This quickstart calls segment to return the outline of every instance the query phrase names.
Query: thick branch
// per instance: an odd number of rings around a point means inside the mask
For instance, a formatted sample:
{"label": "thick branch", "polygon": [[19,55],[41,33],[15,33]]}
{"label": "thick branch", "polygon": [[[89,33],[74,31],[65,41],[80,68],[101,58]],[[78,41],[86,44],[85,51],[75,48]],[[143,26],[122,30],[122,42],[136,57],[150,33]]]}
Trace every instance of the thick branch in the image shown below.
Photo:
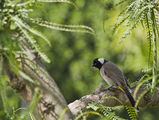
{"label": "thick branch", "polygon": [[[68,105],[69,108],[74,115],[78,115],[77,114],[80,110],[84,110],[89,103],[95,102],[103,104],[103,105],[111,107],[123,105],[126,106],[126,105],[130,105],[130,103],[128,99],[124,93],[120,90],[116,88],[106,89],[105,88],[102,82],[97,89],[92,93],[88,95],[84,96],[78,100],[76,100]],[[144,95],[141,99],[138,105],[140,107],[148,107],[159,106],[159,89],[156,89],[153,97],[149,93],[149,92]],[[136,98],[138,98],[144,90],[141,88],[137,93]],[[130,90],[132,90],[132,95],[135,89],[134,88]],[[134,94],[133,96],[135,97]]]}

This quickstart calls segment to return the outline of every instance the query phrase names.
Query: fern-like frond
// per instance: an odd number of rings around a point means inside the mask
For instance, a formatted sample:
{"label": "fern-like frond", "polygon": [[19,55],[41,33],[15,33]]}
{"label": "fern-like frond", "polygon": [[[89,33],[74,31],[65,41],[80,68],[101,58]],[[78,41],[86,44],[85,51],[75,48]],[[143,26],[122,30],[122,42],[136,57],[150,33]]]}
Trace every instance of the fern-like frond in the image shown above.
{"label": "fern-like frond", "polygon": [[158,4],[156,1],[152,1],[148,0],[147,1],[143,0],[135,0],[129,2],[130,4],[122,11],[113,27],[115,31],[117,31],[119,27],[125,23],[125,31],[123,34],[122,38],[126,38],[136,27],[140,22],[145,26],[147,34],[147,38],[149,42],[149,54],[148,63],[151,62],[152,72],[153,76],[152,81],[152,92],[151,90],[152,94],[154,90],[157,83],[157,80],[155,76],[156,76],[157,72],[157,41],[159,37],[158,23],[158,19],[157,15],[159,15],[154,12],[159,10]]}
{"label": "fern-like frond", "polygon": [[122,38],[126,38],[133,30],[135,27],[136,29],[137,24],[143,20],[144,18],[144,16],[147,11],[147,9],[149,9],[153,8],[153,5],[146,3],[148,2],[144,2],[137,0],[132,2],[131,1],[130,5],[127,5],[129,6],[125,8],[120,14],[116,22],[113,27],[114,31],[115,31],[125,22],[126,29]]}
{"label": "fern-like frond", "polygon": [[73,1],[67,0],[37,0],[38,2],[42,2],[51,3],[49,2],[54,3],[59,3],[57,2],[62,3],[67,3],[72,5],[76,7],[75,3],[71,2]]}
{"label": "fern-like frond", "polygon": [[10,70],[16,74],[17,75],[19,75],[19,71],[20,67],[19,63],[16,58],[15,56],[15,52],[11,50],[5,53],[4,54],[4,55],[7,59],[9,64]]}
{"label": "fern-like frond", "polygon": [[29,20],[33,23],[37,24],[37,25],[52,29],[62,31],[77,32],[82,32],[86,33],[95,34],[95,31],[91,28],[87,26],[81,25],[64,25],[51,22],[40,20],[42,19],[35,19],[29,18]]}
{"label": "fern-like frond", "polygon": [[34,3],[38,0],[28,0],[28,1],[20,3],[17,4],[16,2],[16,6],[18,7],[23,7],[30,6],[34,4],[36,4]]}
{"label": "fern-like frond", "polygon": [[[136,87],[135,92],[134,90],[134,94],[136,101],[135,107],[137,107],[141,99],[150,89],[151,87],[149,82],[148,84],[149,79],[150,80],[154,77],[152,76],[147,75],[149,74],[145,74],[140,80],[137,86]],[[137,94],[139,90],[142,86],[142,88],[143,92],[141,93],[140,94],[137,98]],[[157,77],[159,76],[159,75],[154,76]],[[145,83],[147,82],[147,83],[147,84],[143,84]]]}
{"label": "fern-like frond", "polygon": [[33,12],[33,9],[29,9],[21,8],[22,9],[18,9],[17,11],[23,14],[25,13],[32,12]]}
{"label": "fern-like frond", "polygon": [[152,79],[152,77],[151,77],[147,74],[145,74],[145,75],[141,77],[140,82],[139,80],[138,84],[135,89],[134,93],[135,99],[137,96],[137,94],[141,86],[148,81]]}
{"label": "fern-like frond", "polygon": [[126,38],[127,36],[131,34],[131,32],[135,29],[139,22],[140,24],[141,20],[142,22],[145,16],[145,13],[147,10],[148,9],[153,6],[151,5],[152,6],[143,4],[137,2],[135,6],[135,7],[132,8],[132,12],[131,12],[127,15],[129,15],[129,19],[128,17],[126,24],[127,27],[122,37],[122,38]]}
{"label": "fern-like frond", "polygon": [[25,73],[23,71],[19,71],[19,75],[26,80],[27,80],[32,83],[35,83],[33,79]]}
{"label": "fern-like frond", "polygon": [[28,25],[24,23],[21,19],[15,16],[11,18],[13,19],[11,20],[13,20],[17,23],[22,27],[29,31],[30,32],[40,37],[45,40],[48,44],[49,45],[51,45],[50,42],[43,34],[36,30],[32,28]]}
{"label": "fern-like frond", "polygon": [[134,108],[129,106],[127,106],[125,107],[131,120],[137,120],[137,118]]}
{"label": "fern-like frond", "polygon": [[142,21],[144,21],[145,29],[147,33],[146,35],[148,36],[146,37],[149,43],[148,46],[149,46],[149,50],[148,53],[149,51],[148,56],[148,65],[150,66],[151,65],[153,60],[152,59],[152,51],[153,53],[152,48],[153,48],[152,43],[152,33],[153,35],[152,30],[152,22],[153,21],[149,20],[148,14],[147,16],[147,12],[145,15],[145,20]]}
{"label": "fern-like frond", "polygon": [[81,118],[87,115],[87,116],[90,115],[96,115],[101,117],[103,116],[99,113],[94,111],[85,111],[87,112],[83,112],[77,116],[74,120],[81,120]]}
{"label": "fern-like frond", "polygon": [[151,17],[152,23],[153,37],[153,42],[152,40],[153,48],[153,67],[152,71],[153,75],[152,82],[152,87],[151,91],[153,94],[157,83],[156,73],[157,75],[157,47],[158,33],[157,35],[158,31],[157,33],[158,30],[155,17],[154,10],[155,9],[151,9]]}
{"label": "fern-like frond", "polygon": [[115,6],[116,6],[120,5],[125,2],[129,0],[122,0],[115,4]]}
{"label": "fern-like frond", "polygon": [[41,57],[43,60],[49,63],[50,63],[50,61],[46,55],[42,52],[40,51],[40,47],[39,46],[36,42],[28,33],[19,23],[15,21],[15,23],[19,28],[23,34],[24,38],[26,38],[29,42],[31,45],[35,50]]}
{"label": "fern-like frond", "polygon": [[105,115],[103,117],[107,120],[125,120],[125,119],[118,117],[120,116],[115,115],[115,111],[114,113],[111,107],[108,107],[101,104],[94,102],[90,104],[88,104],[87,109],[94,109],[92,110],[97,111],[103,115]]}
{"label": "fern-like frond", "polygon": [[157,10],[159,8],[154,9],[155,17],[158,30],[159,28],[159,11]]}
{"label": "fern-like frond", "polygon": [[130,15],[131,14],[128,14],[130,10],[131,12],[132,8],[133,10],[134,4],[137,2],[135,1],[133,2],[122,11],[119,15],[114,25],[113,26],[113,31],[115,31],[126,21],[127,21]]}
{"label": "fern-like frond", "polygon": [[135,107],[137,107],[141,99],[142,97],[143,99],[143,96],[151,89],[149,88],[146,89],[139,95],[137,100],[136,101]]}
{"label": "fern-like frond", "polygon": [[131,33],[136,27],[139,23],[140,22],[144,19],[144,15],[142,14],[143,15],[139,16],[139,18],[134,22],[132,26],[129,24],[127,28],[123,34],[122,38],[126,38],[127,36],[131,34]]}
{"label": "fern-like frond", "polygon": [[[9,54],[5,54],[5,55],[8,60],[10,68],[16,75],[20,76],[26,80],[27,80],[32,83],[35,83],[33,79],[27,75],[27,74],[20,70],[19,64],[15,56],[15,54],[11,53]],[[8,52],[10,52],[9,50]]]}

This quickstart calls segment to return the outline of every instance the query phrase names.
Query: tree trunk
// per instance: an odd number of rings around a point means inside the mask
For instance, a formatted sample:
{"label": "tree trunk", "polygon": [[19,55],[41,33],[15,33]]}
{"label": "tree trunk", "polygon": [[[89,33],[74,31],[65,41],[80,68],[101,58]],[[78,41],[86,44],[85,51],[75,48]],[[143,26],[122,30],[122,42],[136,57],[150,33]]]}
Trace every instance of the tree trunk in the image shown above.
{"label": "tree trunk", "polygon": [[42,96],[37,104],[35,109],[34,111],[34,115],[37,120],[55,120],[60,119],[69,120],[73,117],[69,109],[65,100],[54,80],[48,73],[42,64],[39,57],[38,57],[37,53],[31,53],[32,48],[26,46],[26,44],[24,47],[24,43],[27,44],[28,44],[26,40],[22,38],[21,37],[21,42],[23,42],[23,44],[21,44],[21,49],[29,54],[25,57],[27,58],[21,58],[21,56],[17,56],[17,59],[20,61],[21,67],[20,69],[33,80],[34,80],[34,83],[28,82],[30,81],[25,80],[21,77],[14,74],[10,70],[7,62],[4,63],[4,67],[6,72],[10,78],[11,82],[8,84],[17,91],[16,92],[20,94],[20,95],[28,105],[31,103],[35,88],[38,88],[39,90],[39,94],[43,95]]}

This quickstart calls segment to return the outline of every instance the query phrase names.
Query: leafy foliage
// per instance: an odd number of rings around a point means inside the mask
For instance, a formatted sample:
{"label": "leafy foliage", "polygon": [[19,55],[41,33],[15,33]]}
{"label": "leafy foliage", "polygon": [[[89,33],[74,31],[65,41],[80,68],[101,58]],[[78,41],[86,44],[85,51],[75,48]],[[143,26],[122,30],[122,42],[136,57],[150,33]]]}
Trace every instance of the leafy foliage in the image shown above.
{"label": "leafy foliage", "polygon": [[37,52],[41,57],[44,60],[49,63],[50,61],[47,57],[41,50],[37,42],[37,41],[33,35],[37,36],[43,39],[44,40],[50,45],[50,43],[49,41],[43,34],[36,30],[31,27],[30,26],[26,20],[30,19],[30,22],[36,23],[36,24],[44,27],[53,29],[58,30],[74,32],[87,32],[93,34],[94,34],[94,30],[92,28],[82,25],[66,25],[58,24],[46,21],[44,21],[41,19],[37,19],[29,18],[29,17],[28,13],[33,11],[32,7],[33,8],[38,2],[63,2],[70,3],[74,4],[71,1],[67,0],[50,0],[46,1],[40,0],[39,1],[31,0],[21,3],[17,3],[15,0],[15,3],[8,0],[8,1],[5,2],[1,4],[3,4],[4,8],[1,9],[2,17],[1,25],[4,29],[7,27],[13,30],[17,30],[18,29],[25,39],[27,39],[32,47],[35,51],[33,52]]}
{"label": "leafy foliage", "polygon": [[[55,78],[65,93],[65,97],[71,101],[71,98],[75,99],[84,94],[91,91],[98,83],[97,79],[101,79],[92,69],[88,70],[90,68],[91,60],[96,56],[102,56],[115,61],[118,65],[123,64],[120,66],[127,75],[131,74],[134,78],[133,73],[136,77],[138,73],[134,73],[136,65],[132,65],[132,63],[137,63],[144,64],[143,60],[144,56],[142,52],[143,46],[135,52],[133,50],[127,54],[127,48],[124,52],[114,40],[108,27],[114,21],[109,19],[112,14],[114,18],[115,13],[106,11],[107,25],[107,29],[104,34],[100,27],[101,25],[101,20],[105,10],[99,8],[101,8],[109,5],[101,4],[98,0],[98,3],[91,0],[91,6],[89,1],[83,1],[85,0],[77,1],[80,7],[82,6],[85,11],[80,11],[84,13],[78,13],[70,7],[62,8],[62,13],[61,15],[59,11],[55,14],[49,14],[49,17],[62,16],[63,21],[59,23],[67,23],[66,25],[54,23],[43,19],[43,15],[39,18],[32,18],[28,15],[34,11],[33,8],[40,3],[59,3],[64,2],[76,6],[74,3],[68,0],[25,0],[22,2],[18,2],[21,0],[1,0],[0,3],[0,38],[1,36],[0,45],[0,53],[2,57],[6,56],[4,61],[9,63],[11,71],[18,75],[19,75],[30,82],[34,83],[33,79],[21,70],[21,67],[18,60],[19,57],[25,59],[26,59],[27,52],[36,53],[44,60],[49,63],[51,61],[49,54],[53,54],[53,60],[62,63],[60,64],[53,64],[54,68],[52,70],[50,63],[49,66],[50,72]],[[134,1],[122,0],[117,4],[126,7],[124,11],[120,14],[118,19],[114,26],[114,30],[117,31],[125,23],[126,30],[123,35],[123,38],[126,38],[139,24],[141,22],[147,33],[147,37],[149,44],[149,58],[150,66],[154,71],[155,65],[153,62],[155,58],[155,50],[158,50],[154,46],[156,45],[154,37],[158,33],[153,30],[159,27],[153,27],[159,24],[158,13],[158,2],[154,1],[147,0],[138,0]],[[86,26],[80,25],[68,25],[69,21],[70,23],[76,21],[86,23],[92,26],[97,30],[95,38],[86,35],[81,37],[78,35],[69,35],[66,33],[61,34],[57,32],[49,34],[43,34],[44,31],[40,32],[39,29],[32,28],[32,24],[44,27],[55,30],[63,31],[80,32],[84,32],[94,34],[94,31],[90,28]],[[104,114],[106,115],[105,117],[111,118],[115,113],[111,111],[107,110],[107,107],[104,108],[100,106],[94,104],[94,108],[97,106],[97,112],[90,111],[79,114],[81,115],[77,118],[82,118],[82,117],[86,119],[88,114],[95,114],[100,116]],[[4,104],[5,114],[12,113],[8,115],[6,114],[7,118],[17,119],[16,117],[19,110],[20,112],[24,108],[13,109],[11,113],[8,109],[13,107],[5,107],[7,103],[2,103]],[[0,81],[3,83],[0,83],[3,90],[1,94],[2,101],[9,103],[7,97],[6,93],[8,93],[7,89],[3,89],[5,85],[3,81],[8,81],[6,77],[2,71],[1,75],[3,80]],[[47,53],[44,53],[39,43],[41,39],[50,47],[50,40],[53,36],[53,40],[52,48],[54,48]],[[146,89],[150,87],[149,81],[153,78],[149,76],[146,80],[140,80],[139,84],[138,89],[144,84]],[[19,46],[25,47],[31,46],[33,50],[27,51],[23,51]],[[27,118],[31,111],[32,113],[32,109],[27,109],[25,113]],[[21,41],[20,37],[25,38],[29,44],[29,45],[22,41]],[[12,36],[13,33],[19,33],[21,36]],[[139,48],[139,42],[133,45],[134,47]],[[139,40],[142,37],[138,38],[134,36],[133,43],[135,43],[135,39]],[[52,11],[61,9],[57,4],[56,9],[52,9]],[[120,11],[120,8],[117,10],[112,9],[117,13]],[[152,86],[155,87],[155,79]],[[68,88],[69,83],[73,86]],[[155,18],[155,22],[153,23],[153,19],[151,18]],[[145,93],[144,93],[138,98],[141,98]],[[129,59],[125,60],[127,55]],[[131,64],[127,64],[129,60]],[[1,116],[5,116],[2,112]],[[137,54],[138,58],[134,56]],[[70,10],[69,14],[66,13]],[[136,102],[139,103],[140,99]],[[62,72],[63,76],[60,76]],[[67,20],[70,18],[72,20]],[[59,15],[55,15],[58,13]],[[36,103],[36,101],[32,100]],[[49,57],[48,59],[47,54]]]}
{"label": "leafy foliage", "polygon": [[101,117],[103,116],[99,113],[94,111],[88,111],[84,112],[80,113],[82,114],[77,115],[77,117],[73,120],[80,120],[80,118],[82,118],[86,120],[89,115],[96,115]]}
{"label": "leafy foliage", "polygon": [[[114,31],[118,31],[117,30],[124,22],[125,24],[126,28],[122,38],[126,38],[134,29],[138,24],[139,23],[141,22],[143,26],[147,33],[147,39],[149,42],[149,64],[151,65],[153,77],[149,77],[149,75],[145,74],[141,79],[138,84],[135,91],[135,95],[141,86],[146,85],[143,83],[147,82],[146,87],[146,89],[141,94],[138,98],[136,102],[136,108],[138,104],[138,103],[145,93],[147,93],[150,89],[149,85],[148,80],[152,79],[152,83],[151,90],[153,94],[154,92],[154,90],[158,81],[157,81],[156,77],[157,73],[157,46],[158,34],[158,12],[155,11],[159,10],[157,1],[145,0],[137,0],[133,1],[129,1],[127,6],[120,14],[115,24],[114,25]],[[126,107],[130,116],[131,119],[137,119],[135,118],[134,117],[132,113],[131,115],[132,111],[131,108],[127,107]],[[118,5],[122,4],[127,1],[122,1],[118,3]],[[145,78],[146,76],[146,80]]]}
{"label": "leafy foliage", "polygon": [[93,104],[89,104],[87,107],[87,109],[92,109],[97,112],[100,112],[98,113],[103,115],[103,119],[104,118],[107,120],[123,120],[125,119],[121,118],[114,113],[116,112],[114,112],[112,107],[103,106],[102,104],[96,103],[91,103]]}
{"label": "leafy foliage", "polygon": [[[126,28],[122,38],[126,38],[137,26],[139,22],[140,23],[141,22],[143,26],[147,33],[147,39],[149,42],[149,61],[151,64],[152,71],[153,75],[152,82],[152,94],[154,91],[155,87],[157,83],[156,75],[157,73],[157,47],[158,33],[159,35],[158,28],[158,12],[157,12],[159,8],[158,6],[158,2],[157,1],[145,0],[134,0],[132,1],[128,1],[128,5],[126,7],[120,14],[115,24],[114,25],[114,31],[117,31],[120,26],[124,23],[125,23]],[[119,5],[127,1],[125,0],[120,2],[119,2],[118,6]],[[151,55],[152,52],[152,57]]]}
{"label": "leafy foliage", "polygon": [[137,120],[136,114],[134,108],[129,106],[126,106],[126,109],[131,120]]}
{"label": "leafy foliage", "polygon": [[41,20],[42,19],[35,19],[29,18],[29,20],[33,23],[38,24],[36,25],[43,26],[44,27],[53,29],[62,31],[75,32],[83,32],[93,34],[96,32],[91,28],[87,26],[81,25],[64,25],[50,22]]}
{"label": "leafy foliage", "polygon": [[36,105],[42,96],[38,94],[40,93],[39,92],[38,88],[35,88],[35,90],[34,94],[32,98],[32,101],[27,109],[24,114],[23,114],[17,119],[20,120],[26,120],[30,117],[33,118],[33,114],[32,114],[34,109],[36,106]]}
{"label": "leafy foliage", "polygon": [[[34,80],[24,72],[23,73],[23,68],[22,64],[24,64],[24,61],[29,61],[27,57],[28,53],[34,53],[41,57],[44,61],[50,63],[50,61],[46,54],[43,52],[39,44],[39,40],[43,40],[50,46],[52,45],[45,35],[39,31],[40,30],[35,29],[30,25],[34,23],[40,26],[56,30],[74,32],[82,32],[87,33],[94,34],[94,30],[91,28],[87,26],[81,25],[65,25],[54,23],[48,21],[44,21],[40,18],[35,19],[29,17],[29,13],[33,12],[36,5],[40,3],[56,3],[58,2],[63,3],[67,3],[76,6],[74,3],[68,0],[26,0],[22,1],[16,0],[1,0],[0,3],[0,19],[1,17],[0,26],[0,34],[1,38],[0,45],[0,57],[1,65],[0,80],[1,96],[3,104],[4,112],[6,119],[20,119],[20,120],[24,119],[24,120],[29,118],[30,116],[32,120],[34,118],[32,114],[33,111],[39,99],[38,90],[35,89],[34,95],[31,103],[24,113],[20,114],[20,117],[17,117],[18,114],[16,114],[18,110],[13,110],[13,114],[11,114],[10,108],[7,104],[8,100],[7,99],[7,93],[8,91],[5,86],[6,86],[5,82],[9,82],[9,79],[6,74],[6,67],[4,70],[4,65],[9,66],[8,71],[12,71],[15,75],[20,76],[29,82],[35,84],[35,80]],[[26,51],[25,50],[24,48],[28,48],[29,46],[30,50]]]}

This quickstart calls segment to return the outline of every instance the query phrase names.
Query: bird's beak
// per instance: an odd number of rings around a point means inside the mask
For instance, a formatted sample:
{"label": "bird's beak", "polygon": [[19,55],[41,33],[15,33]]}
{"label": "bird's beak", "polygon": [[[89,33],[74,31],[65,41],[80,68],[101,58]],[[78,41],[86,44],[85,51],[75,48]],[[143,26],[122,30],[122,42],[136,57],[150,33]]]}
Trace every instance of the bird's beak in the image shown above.
{"label": "bird's beak", "polygon": [[93,65],[92,63],[92,67],[95,67],[94,63]]}

